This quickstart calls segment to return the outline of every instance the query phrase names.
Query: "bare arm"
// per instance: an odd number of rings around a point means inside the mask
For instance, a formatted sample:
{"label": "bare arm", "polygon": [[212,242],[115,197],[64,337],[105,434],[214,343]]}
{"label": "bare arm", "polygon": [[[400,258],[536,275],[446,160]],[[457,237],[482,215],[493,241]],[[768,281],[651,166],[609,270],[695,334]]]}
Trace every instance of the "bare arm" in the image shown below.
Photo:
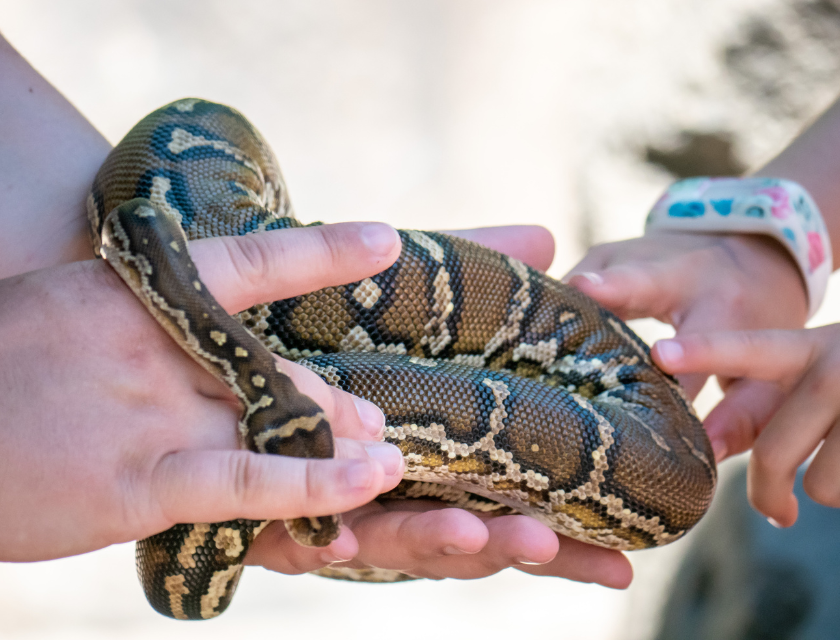
{"label": "bare arm", "polygon": [[101,134],[0,35],[0,173],[0,257],[0,278],[54,265],[93,257],[88,236],[84,201],[95,174],[111,147]]}
{"label": "bare arm", "polygon": [[840,256],[840,204],[840,101],[839,99],[771,161],[755,172],[755,176],[777,177],[790,179],[801,184],[810,192],[820,209],[831,237],[835,260],[835,269]]}

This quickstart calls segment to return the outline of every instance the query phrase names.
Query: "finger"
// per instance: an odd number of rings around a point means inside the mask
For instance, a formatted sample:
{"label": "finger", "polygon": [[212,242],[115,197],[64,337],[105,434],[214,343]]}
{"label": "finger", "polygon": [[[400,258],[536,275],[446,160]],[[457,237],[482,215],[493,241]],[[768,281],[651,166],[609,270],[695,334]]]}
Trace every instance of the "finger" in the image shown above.
{"label": "finger", "polygon": [[190,243],[190,252],[204,282],[223,307],[231,312],[237,312],[259,303],[283,299],[331,286],[354,282],[378,273],[392,264],[399,255],[401,244],[397,232],[387,224],[353,222],[273,231],[236,237],[211,238]]}
{"label": "finger", "polygon": [[[726,315],[719,312],[717,300],[713,297],[704,297],[698,300],[687,309],[672,312],[671,317],[675,324],[677,339],[687,334],[704,333],[720,328],[720,323],[725,321]],[[710,374],[704,373],[683,373],[675,376],[691,399],[695,399],[707,382]]]}
{"label": "finger", "polygon": [[645,317],[652,317],[671,324],[676,324],[671,314],[683,306],[686,287],[675,271],[662,268],[659,264],[650,264],[624,264],[594,272],[575,272],[564,278],[565,282],[581,291],[626,320]]}
{"label": "finger", "polygon": [[840,467],[840,431],[836,422],[814,458],[810,463],[803,479],[803,487],[806,493],[816,502],[829,507],[840,508]]}
{"label": "finger", "polygon": [[837,419],[840,408],[840,398],[834,389],[832,367],[817,365],[810,369],[770,421],[754,444],[748,470],[748,496],[756,509],[782,526],[790,526],[795,522],[797,515],[797,503],[793,490],[797,470],[821,442]]}
{"label": "finger", "polygon": [[555,244],[554,239],[550,231],[544,227],[533,225],[509,225],[511,226],[490,227],[458,230],[448,230],[443,233],[467,239],[515,258],[536,269],[546,271],[550,266],[553,260],[555,251]]}
{"label": "finger", "polygon": [[487,518],[484,522],[489,533],[488,543],[478,552],[470,555],[454,555],[448,558],[442,558],[426,563],[425,570],[440,577],[450,577],[458,579],[475,579],[493,575],[508,567],[544,564],[551,561],[557,552],[558,546],[557,536],[543,524],[526,516],[514,515]]}
{"label": "finger", "polygon": [[605,243],[607,244],[596,245],[590,248],[585,255],[561,280],[565,282],[573,276],[577,274],[581,274],[591,272],[598,272],[604,269],[611,263],[615,256],[616,243]]}
{"label": "finger", "polygon": [[775,412],[784,400],[785,395],[778,385],[769,382],[741,379],[733,382],[728,386],[724,397],[717,406],[713,408],[704,421],[704,425],[718,463],[728,457],[750,449]]}
{"label": "finger", "polygon": [[445,508],[435,505],[428,511],[415,511],[421,504],[407,504],[404,510],[392,503],[387,506],[376,505],[371,508],[364,507],[356,512],[346,516],[346,521],[359,539],[360,551],[351,566],[375,566],[386,569],[398,570],[415,576],[432,578],[447,577],[448,573],[439,573],[441,562],[445,566],[449,558],[475,554],[483,549],[488,539],[488,532],[485,525],[478,517],[462,509]]}
{"label": "finger", "polygon": [[764,330],[705,333],[681,335],[677,338],[658,341],[651,350],[657,364],[670,373],[698,372],[736,378],[745,378],[781,382],[798,377],[810,364],[814,356],[813,342],[806,331]]}
{"label": "finger", "polygon": [[424,501],[411,501],[405,504],[405,510],[388,511],[389,507],[379,513],[368,515],[350,525],[359,537],[361,550],[357,558],[348,565],[353,567],[358,563],[395,569],[414,576],[435,579],[449,578],[474,579],[492,575],[510,566],[517,566],[523,562],[540,563],[549,561],[556,554],[557,543],[555,534],[539,522],[525,516],[509,516],[482,518],[461,509],[446,508],[416,512],[410,510],[423,508]]}
{"label": "finger", "polygon": [[351,560],[358,552],[359,546],[356,537],[347,526],[342,527],[339,537],[326,547],[305,547],[296,543],[289,535],[283,522],[273,522],[260,533],[250,548],[245,559],[246,565],[258,565],[270,570],[289,575],[296,575],[313,571],[333,563]]}
{"label": "finger", "polygon": [[[682,329],[679,324],[685,321],[685,288],[678,279],[667,277],[658,264],[642,265],[622,265],[597,272],[572,273],[564,278],[565,282],[591,297],[623,319],[628,320],[646,317],[652,317],[677,327],[679,333]],[[689,374],[678,377],[679,381],[690,398],[694,399],[706,383],[707,374]],[[702,322],[705,318],[699,317],[695,319]]]}
{"label": "finger", "polygon": [[[273,520],[320,516],[349,510],[371,501],[388,485],[382,463],[370,456],[360,459],[307,459],[257,454],[246,451],[190,451],[172,453],[163,457],[153,470],[151,481],[151,509],[156,511],[162,524],[161,530],[177,522],[214,522],[240,518]],[[396,447],[383,443],[368,443],[367,447],[381,447],[385,453],[376,456],[381,459],[392,456],[394,466],[402,465],[402,455]]]}
{"label": "finger", "polygon": [[313,399],[325,412],[332,428],[334,436],[353,438],[361,440],[381,440],[384,432],[385,420],[383,412],[373,403],[326,384],[317,374],[301,365],[277,358],[281,370],[291,378],[298,390]]}
{"label": "finger", "polygon": [[547,563],[535,566],[518,566],[519,570],[533,575],[561,577],[579,582],[599,584],[614,589],[626,589],[633,580],[633,569],[628,559],[621,552],[591,545],[559,535],[559,549],[555,557]]}
{"label": "finger", "polygon": [[[382,467],[385,475],[380,493],[390,491],[402,480],[405,469],[405,461],[399,449],[389,443],[364,441],[346,438],[335,438],[335,458],[349,460],[369,458],[377,461]],[[400,455],[395,455],[395,449]]]}
{"label": "finger", "polygon": [[[294,575],[313,571],[333,563],[349,561],[359,553],[359,544],[355,535],[348,526],[344,526],[339,537],[328,546],[323,548],[304,547],[296,543],[290,536],[282,523],[273,523],[261,533],[248,553],[246,564],[260,565],[270,570],[285,574]],[[338,437],[336,441],[336,457],[350,459],[361,458],[367,455],[380,460],[386,473],[386,479],[382,490],[387,491],[396,486],[402,479],[404,464],[395,465],[389,454],[389,448],[381,447],[376,444],[372,447],[356,441]],[[355,510],[357,512],[371,506],[379,506],[374,502]],[[344,524],[348,525],[354,521],[345,518]],[[386,537],[384,546],[388,547],[389,541]],[[381,453],[386,455],[380,459]],[[378,545],[384,544],[379,540]]]}

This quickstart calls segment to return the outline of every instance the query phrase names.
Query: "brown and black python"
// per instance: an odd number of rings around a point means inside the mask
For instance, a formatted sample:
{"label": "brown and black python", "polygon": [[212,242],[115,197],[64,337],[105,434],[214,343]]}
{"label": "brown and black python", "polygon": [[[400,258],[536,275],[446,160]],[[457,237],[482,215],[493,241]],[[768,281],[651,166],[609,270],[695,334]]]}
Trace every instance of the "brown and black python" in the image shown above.
{"label": "brown and black python", "polygon": [[[379,405],[386,415],[386,439],[400,447],[407,462],[405,479],[390,497],[437,498],[469,509],[522,512],[540,520],[558,532],[599,546],[634,550],[664,544],[681,537],[708,509],[716,482],[714,458],[707,437],[678,384],[652,364],[647,346],[621,321],[582,294],[513,259],[461,239],[434,232],[400,231],[403,247],[398,263],[370,279],[248,309],[234,322],[206,291],[189,257],[187,241],[211,236],[248,234],[298,226],[273,153],[253,126],[234,109],[197,99],[183,99],[155,111],[135,126],[111,153],[95,179],[88,202],[94,244],[177,343],[234,392],[244,406],[240,427],[243,446],[258,452],[305,457],[332,457],[333,443],[328,422],[316,403],[296,390],[271,354],[300,361],[331,383]],[[224,523],[183,524],[137,543],[138,571],[149,601],[160,612],[176,618],[208,618],[220,614],[230,602],[241,572],[241,561],[264,522],[238,520]],[[287,521],[287,528],[300,544],[327,545],[338,533],[340,520],[337,516]]]}

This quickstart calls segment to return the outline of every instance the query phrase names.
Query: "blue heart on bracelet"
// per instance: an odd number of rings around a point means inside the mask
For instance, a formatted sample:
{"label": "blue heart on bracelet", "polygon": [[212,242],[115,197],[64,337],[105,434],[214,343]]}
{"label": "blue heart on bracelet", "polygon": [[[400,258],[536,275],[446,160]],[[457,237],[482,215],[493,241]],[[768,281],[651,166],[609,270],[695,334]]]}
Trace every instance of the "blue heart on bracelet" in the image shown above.
{"label": "blue heart on bracelet", "polygon": [[681,218],[698,217],[704,215],[705,211],[705,204],[701,201],[691,201],[689,202],[677,202],[671,205],[668,210],[668,215],[671,217],[683,217]]}

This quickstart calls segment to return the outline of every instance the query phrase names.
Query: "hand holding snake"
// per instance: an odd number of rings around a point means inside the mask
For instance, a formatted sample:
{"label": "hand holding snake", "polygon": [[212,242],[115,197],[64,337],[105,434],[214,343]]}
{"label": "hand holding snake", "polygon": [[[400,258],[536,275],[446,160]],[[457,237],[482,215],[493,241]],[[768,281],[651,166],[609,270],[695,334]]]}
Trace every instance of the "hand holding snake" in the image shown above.
{"label": "hand holding snake", "polygon": [[[308,371],[290,364],[290,374],[324,407],[338,428],[341,460],[321,462],[269,458],[236,451],[235,424],[238,407],[226,389],[201,370],[174,345],[103,262],[88,261],[35,272],[0,281],[0,352],[3,363],[0,442],[2,469],[0,546],[3,561],[40,560],[75,554],[149,535],[184,519],[221,519],[273,511],[286,516],[303,505],[298,515],[309,515],[307,509],[344,510],[363,504],[398,479],[394,475],[383,477],[382,466],[364,450],[381,432],[381,415],[374,409],[367,430],[350,395],[329,388]],[[312,285],[283,273],[282,279],[265,279],[255,263],[236,260],[230,246],[214,240],[195,244],[194,255],[223,304],[248,304],[269,295]],[[378,271],[380,259],[361,245],[360,225],[347,224],[302,231],[300,242],[271,233],[263,241],[265,254],[297,259],[329,255],[315,250],[324,234],[344,248],[348,263],[337,264],[334,275]],[[346,484],[337,479],[357,460],[371,465],[371,487],[343,493]],[[358,551],[356,539],[349,532],[321,552],[333,553],[326,561],[351,558]],[[315,495],[303,496],[302,471],[308,467]],[[317,557],[291,556],[291,560],[322,566]],[[325,284],[330,276],[309,272]],[[255,464],[243,465],[253,455]]]}
{"label": "hand holding snake", "polygon": [[[786,527],[793,525],[798,517],[798,501],[793,490],[798,471],[810,457],[802,482],[805,492],[816,502],[834,508],[840,507],[840,441],[837,364],[840,359],[840,323],[801,330],[728,331],[700,333],[658,342],[654,347],[655,357],[662,367],[675,373],[696,372],[725,376],[735,379],[726,396],[709,415],[707,422],[711,436],[729,445],[731,455],[752,448],[747,477],[748,496],[752,506],[777,526]],[[758,397],[749,385],[762,382],[768,393]]]}

